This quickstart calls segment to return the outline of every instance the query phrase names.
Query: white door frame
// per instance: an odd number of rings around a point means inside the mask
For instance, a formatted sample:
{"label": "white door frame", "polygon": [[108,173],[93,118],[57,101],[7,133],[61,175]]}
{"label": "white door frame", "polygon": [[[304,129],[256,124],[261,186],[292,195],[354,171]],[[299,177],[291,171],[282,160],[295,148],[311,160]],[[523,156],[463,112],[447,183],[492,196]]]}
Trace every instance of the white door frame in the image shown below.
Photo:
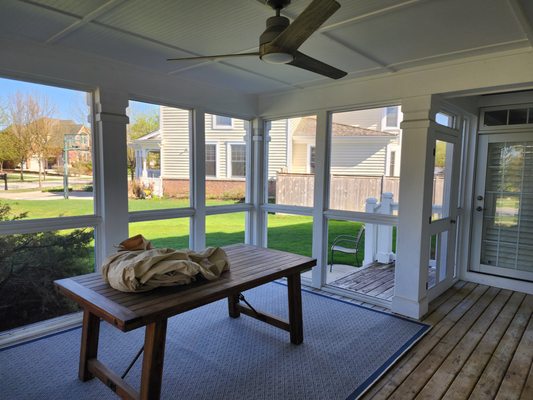
{"label": "white door frame", "polygon": [[488,151],[489,143],[514,142],[533,141],[531,130],[527,131],[518,131],[503,132],[478,135],[478,155],[476,167],[476,175],[474,197],[472,223],[471,261],[470,266],[471,271],[491,274],[503,277],[519,279],[531,280],[533,275],[532,273],[484,264],[481,264],[481,249],[484,209],[486,174]]}

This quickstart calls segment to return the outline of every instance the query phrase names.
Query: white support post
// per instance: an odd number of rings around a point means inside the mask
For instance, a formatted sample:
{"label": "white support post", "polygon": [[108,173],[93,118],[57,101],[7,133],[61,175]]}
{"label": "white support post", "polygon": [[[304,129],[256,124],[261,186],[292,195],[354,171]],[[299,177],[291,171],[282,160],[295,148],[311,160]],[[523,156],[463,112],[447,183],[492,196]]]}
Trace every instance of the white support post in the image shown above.
{"label": "white support post", "polygon": [[95,157],[94,170],[96,193],[95,213],[102,218],[102,224],[97,227],[95,235],[96,246],[96,268],[100,268],[105,258],[117,250],[113,247],[128,237],[128,179],[126,171],[127,167],[127,125],[129,120],[126,114],[126,109],[128,105],[128,96],[124,93],[108,92],[100,89],[95,92],[94,110],[95,122]]}
{"label": "white support post", "polygon": [[266,247],[267,227],[267,220],[266,212],[262,211],[261,206],[267,202],[267,198],[266,194],[268,181],[266,172],[267,168],[265,154],[266,148],[266,142],[265,138],[267,134],[265,127],[265,121],[257,117],[251,123],[251,131],[249,135],[252,158],[250,164],[252,168],[250,175],[251,179],[248,183],[249,198],[246,199],[253,204],[253,210],[248,213],[246,232],[246,242],[257,246]]}
{"label": "white support post", "polygon": [[[365,256],[363,261],[363,265],[367,265],[373,263],[376,259],[377,224],[366,224],[365,225]],[[366,199],[365,210],[366,213],[374,213],[377,206],[377,199],[372,197]]]}
{"label": "white support post", "polygon": [[[389,225],[378,225],[376,258],[379,263],[389,263],[393,260],[392,245],[392,241],[393,227]],[[384,192],[381,198],[381,202],[379,210],[379,214],[392,215],[392,207],[393,193],[389,192]]]}
{"label": "white support post", "polygon": [[328,244],[328,236],[327,221],[324,215],[324,211],[329,207],[328,185],[329,181],[329,138],[330,116],[327,111],[320,111],[317,115],[316,142],[316,160],[314,190],[313,229],[313,238],[312,253],[313,257],[317,259],[317,266],[313,268],[312,275],[312,287],[319,288],[326,283],[327,270]]}
{"label": "white support post", "polygon": [[147,152],[144,148],[142,151],[142,170],[141,175],[143,179],[149,178],[148,177],[148,173],[147,168],[148,170],[147,157]]}
{"label": "white support post", "polygon": [[415,318],[421,318],[428,310],[427,286],[430,243],[429,230],[432,205],[432,188],[433,172],[427,165],[433,165],[433,144],[428,136],[429,125],[432,114],[432,96],[420,96],[420,97],[405,99],[402,103],[402,110],[404,114],[404,120],[402,124],[402,145],[400,195],[397,249],[397,257],[395,269],[395,291],[392,303],[392,312]]}
{"label": "white support post", "polygon": [[195,209],[195,213],[191,219],[189,244],[190,248],[198,251],[206,248],[206,225],[205,180],[205,113],[203,109],[197,108],[191,112],[190,131],[191,131],[190,144],[190,190],[191,206]]}

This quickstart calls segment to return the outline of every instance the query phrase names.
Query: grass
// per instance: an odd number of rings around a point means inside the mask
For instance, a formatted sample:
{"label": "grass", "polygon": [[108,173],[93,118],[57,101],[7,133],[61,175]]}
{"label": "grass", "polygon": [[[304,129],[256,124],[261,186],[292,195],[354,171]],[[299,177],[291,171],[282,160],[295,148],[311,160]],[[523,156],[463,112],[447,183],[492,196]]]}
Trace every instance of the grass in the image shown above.
{"label": "grass", "polygon": [[[268,214],[268,244],[270,248],[287,251],[308,256],[312,255],[312,234],[313,230],[312,217],[282,214]],[[142,234],[157,247],[185,248],[189,246],[189,218],[179,218],[153,221],[139,222],[129,224],[129,235]],[[13,213],[28,212],[28,219],[70,216],[89,215],[93,213],[93,202],[89,200],[59,199],[57,200],[1,200],[11,206]],[[221,246],[234,243],[244,243],[245,212],[206,216],[206,246]],[[149,200],[129,200],[129,210],[134,211],[188,207],[189,203],[188,199],[151,199]],[[356,235],[362,224],[358,222],[330,220],[328,224],[328,250],[335,237],[342,234],[349,235]],[[355,261],[352,256],[336,252],[335,258],[336,262],[354,265]],[[210,205],[219,205],[234,204],[233,200],[210,201]],[[360,261],[364,256],[364,238],[360,248]]]}

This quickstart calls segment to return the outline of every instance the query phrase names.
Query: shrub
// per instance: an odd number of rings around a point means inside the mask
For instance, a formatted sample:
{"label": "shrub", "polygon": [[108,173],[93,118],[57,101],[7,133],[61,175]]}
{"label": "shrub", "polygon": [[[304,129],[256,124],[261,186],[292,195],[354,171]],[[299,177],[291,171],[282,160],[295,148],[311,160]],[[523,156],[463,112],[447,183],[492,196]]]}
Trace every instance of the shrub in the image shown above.
{"label": "shrub", "polygon": [[[62,234],[55,232],[46,232],[0,236],[0,308],[2,315],[0,322],[0,331],[65,314],[76,310],[77,306],[55,291],[53,283],[54,280],[94,271],[90,244],[93,238],[92,231],[78,229],[66,234]],[[10,221],[24,218],[27,214],[12,215],[9,205],[0,203],[0,221]]]}
{"label": "shrub", "polygon": [[154,189],[154,185],[152,182],[148,183],[144,183],[137,179],[132,181],[131,186],[131,190],[133,198],[140,199],[152,198],[153,196]]}
{"label": "shrub", "polygon": [[92,175],[92,162],[90,161],[76,161],[74,162],[73,162],[70,168],[70,172],[74,174],[81,175]]}

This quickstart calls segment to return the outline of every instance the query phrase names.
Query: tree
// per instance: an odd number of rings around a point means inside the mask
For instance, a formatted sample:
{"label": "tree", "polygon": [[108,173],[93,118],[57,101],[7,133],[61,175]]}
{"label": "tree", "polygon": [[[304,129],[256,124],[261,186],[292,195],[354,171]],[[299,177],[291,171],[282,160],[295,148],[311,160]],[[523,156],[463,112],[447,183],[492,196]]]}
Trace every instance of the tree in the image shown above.
{"label": "tree", "polygon": [[3,169],[3,165],[5,161],[13,161],[17,159],[17,154],[14,143],[15,139],[8,129],[0,132],[0,171],[4,170]]}
{"label": "tree", "polygon": [[54,110],[45,96],[40,96],[18,92],[10,97],[5,115],[8,124],[8,128],[13,138],[13,149],[16,154],[16,158],[20,163],[20,179],[24,180],[23,171],[25,162],[32,156],[37,156],[39,167],[39,187],[41,187],[43,162],[48,153],[52,135],[54,128],[54,121],[52,117]]}
{"label": "tree", "polygon": [[19,92],[18,91],[15,95],[11,96],[5,113],[9,131],[13,138],[13,145],[16,155],[16,159],[20,164],[20,179],[24,181],[24,164],[31,155],[32,149],[32,144],[29,130],[26,128],[30,121],[29,116],[28,109],[26,105],[26,96]]}
{"label": "tree", "polygon": [[130,146],[132,141],[146,135],[159,129],[159,115],[155,112],[150,114],[140,114],[135,116],[133,122],[128,127],[128,152],[127,156],[128,166],[127,166],[132,182],[135,177],[136,162],[134,149]]}
{"label": "tree", "polygon": [[442,141],[438,141],[436,142],[435,153],[435,167],[441,168],[445,168],[446,158],[447,146],[447,142]]}

